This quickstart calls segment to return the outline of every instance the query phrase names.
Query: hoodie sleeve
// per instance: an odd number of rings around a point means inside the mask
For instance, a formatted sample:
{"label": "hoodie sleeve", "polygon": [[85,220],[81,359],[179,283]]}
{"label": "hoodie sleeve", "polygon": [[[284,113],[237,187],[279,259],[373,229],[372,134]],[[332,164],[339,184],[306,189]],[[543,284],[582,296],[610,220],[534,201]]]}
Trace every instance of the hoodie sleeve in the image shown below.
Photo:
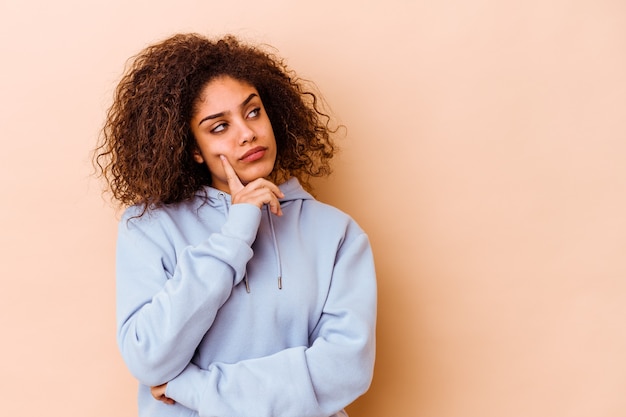
{"label": "hoodie sleeve", "polygon": [[247,360],[232,364],[220,363],[211,364],[206,370],[190,364],[182,374],[168,383],[166,395],[187,407],[197,411],[200,416],[233,415],[244,417],[272,416],[279,417],[326,417],[337,412],[349,404],[368,389],[372,379],[375,352],[376,292],[375,270],[370,246],[366,234],[361,234],[348,243],[344,243],[337,256],[330,289],[319,323],[312,334],[310,346],[295,347],[278,352],[270,356]]}
{"label": "hoodie sleeve", "polygon": [[212,235],[195,247],[187,247],[177,254],[163,223],[156,218],[132,218],[129,213],[120,222],[117,242],[116,279],[117,335],[119,348],[127,366],[133,375],[142,383],[149,386],[159,385],[178,375],[188,364],[202,338],[212,324],[219,309],[230,296],[233,286],[240,282],[245,272],[245,265],[252,256],[251,246],[256,236],[261,216],[260,210],[253,205],[239,204],[231,207],[228,217],[220,232]]}

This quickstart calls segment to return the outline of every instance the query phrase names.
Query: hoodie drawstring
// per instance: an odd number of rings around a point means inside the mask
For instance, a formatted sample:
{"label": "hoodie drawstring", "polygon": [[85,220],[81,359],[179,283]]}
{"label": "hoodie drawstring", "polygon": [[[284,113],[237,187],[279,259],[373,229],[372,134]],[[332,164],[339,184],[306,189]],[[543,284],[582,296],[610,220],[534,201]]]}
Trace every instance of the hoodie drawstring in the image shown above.
{"label": "hoodie drawstring", "polygon": [[270,227],[272,236],[274,249],[275,253],[275,257],[277,265],[278,277],[277,275],[278,289],[281,290],[282,288],[282,268],[279,248],[272,218],[272,214],[269,209],[267,212]]}
{"label": "hoodie drawstring", "polygon": [[[278,290],[282,290],[282,265],[281,261],[280,252],[276,236],[274,224],[272,218],[272,214],[268,208],[267,212],[268,220],[271,232],[275,256],[278,274],[277,279]],[[225,193],[221,192],[217,195],[219,199],[223,200],[223,204],[225,211],[227,217],[229,212],[229,207],[228,202],[226,198]],[[243,281],[244,281],[246,292],[250,294],[250,286],[247,273],[247,266],[244,272]]]}

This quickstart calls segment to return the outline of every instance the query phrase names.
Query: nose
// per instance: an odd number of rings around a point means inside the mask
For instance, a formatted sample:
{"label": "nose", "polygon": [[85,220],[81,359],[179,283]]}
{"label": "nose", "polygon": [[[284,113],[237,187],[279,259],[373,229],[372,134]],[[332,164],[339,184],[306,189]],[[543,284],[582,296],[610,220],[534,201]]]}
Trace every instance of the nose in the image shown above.
{"label": "nose", "polygon": [[242,145],[253,142],[255,139],[256,141],[256,135],[254,131],[248,126],[244,123],[243,123],[241,128],[240,135],[239,144]]}

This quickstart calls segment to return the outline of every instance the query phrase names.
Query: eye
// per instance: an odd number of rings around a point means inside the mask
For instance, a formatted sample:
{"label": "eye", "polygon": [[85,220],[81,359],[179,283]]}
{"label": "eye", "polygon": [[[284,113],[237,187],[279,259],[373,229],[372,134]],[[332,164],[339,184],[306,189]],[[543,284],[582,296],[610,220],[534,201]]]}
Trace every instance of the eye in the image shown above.
{"label": "eye", "polygon": [[249,112],[247,117],[251,119],[254,118],[258,117],[260,113],[261,109],[258,107],[256,108],[255,108]]}
{"label": "eye", "polygon": [[213,128],[211,129],[211,133],[219,133],[225,130],[227,126],[227,124],[225,123],[220,123]]}

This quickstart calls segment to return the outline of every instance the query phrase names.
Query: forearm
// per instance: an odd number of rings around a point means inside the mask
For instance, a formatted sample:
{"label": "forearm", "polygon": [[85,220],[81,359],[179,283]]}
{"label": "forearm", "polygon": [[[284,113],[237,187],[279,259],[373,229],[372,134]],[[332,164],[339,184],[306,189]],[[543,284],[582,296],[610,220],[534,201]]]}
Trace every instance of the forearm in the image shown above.
{"label": "forearm", "polygon": [[236,415],[240,417],[257,417],[261,415],[269,415],[277,417],[327,417],[339,411],[365,392],[371,381],[373,365],[373,350],[357,360],[340,357],[345,361],[337,360],[328,361],[328,355],[319,352],[325,359],[323,364],[318,362],[313,348],[300,347],[284,350],[272,356],[244,361],[234,364],[212,364],[207,371],[192,364],[180,375],[167,384],[166,395],[180,404],[197,411],[200,416],[227,415]]}
{"label": "forearm", "polygon": [[367,239],[363,236],[341,252],[341,258],[336,264],[331,287],[322,315],[311,335],[310,345],[290,348],[265,357],[243,360],[236,363],[213,363],[204,370],[192,365],[167,385],[167,396],[199,412],[200,416],[223,415],[236,415],[240,417],[255,417],[261,415],[315,417],[326,417],[340,410],[366,391],[371,381],[375,355],[376,291],[374,269]]}
{"label": "forearm", "polygon": [[[230,230],[231,224],[227,221],[221,233],[215,233],[196,247],[187,247],[175,256],[174,267],[170,273],[165,270],[159,249],[121,233],[118,242],[118,252],[123,254],[118,260],[117,288],[118,332],[118,342],[123,356],[130,370],[138,380],[147,385],[157,385],[169,380],[178,374],[187,366],[203,336],[211,326],[218,311],[231,294],[234,285],[238,284],[245,272],[245,265],[252,256],[251,243],[254,237],[244,236],[238,229]],[[232,221],[242,228],[241,211],[259,212],[256,208],[245,207],[234,212]]]}

